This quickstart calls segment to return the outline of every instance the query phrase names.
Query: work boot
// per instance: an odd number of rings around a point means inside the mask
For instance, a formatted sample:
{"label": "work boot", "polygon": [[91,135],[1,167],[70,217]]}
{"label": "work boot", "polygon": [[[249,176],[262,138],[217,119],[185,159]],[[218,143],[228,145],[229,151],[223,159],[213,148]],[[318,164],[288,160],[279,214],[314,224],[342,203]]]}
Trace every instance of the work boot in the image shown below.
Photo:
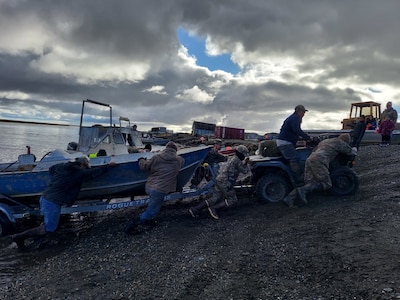
{"label": "work boot", "polygon": [[289,164],[290,169],[292,173],[294,181],[294,184],[296,187],[300,186],[304,184],[304,181],[302,173],[300,169],[300,167],[297,161],[290,161]]}
{"label": "work boot", "polygon": [[306,198],[306,194],[313,191],[319,190],[321,189],[321,185],[318,183],[309,183],[301,187],[297,188],[297,193],[299,197],[304,204],[308,204],[308,202]]}
{"label": "work boot", "polygon": [[14,234],[12,237],[12,241],[16,243],[18,248],[21,249],[25,248],[25,238],[15,236]]}
{"label": "work boot", "polygon": [[153,228],[153,227],[157,226],[158,222],[154,219],[149,219],[151,220],[143,220],[143,225]]}
{"label": "work boot", "polygon": [[18,248],[23,249],[25,246],[25,239],[33,237],[41,237],[45,235],[46,235],[45,227],[42,223],[40,226],[33,228],[17,234],[12,235],[12,240],[17,244]]}
{"label": "work boot", "polygon": [[227,207],[228,205],[227,200],[225,200],[220,202],[219,202],[214,205],[208,207],[208,210],[212,218],[216,219],[217,221],[219,218],[219,216],[217,212],[218,209]]}
{"label": "work boot", "polygon": [[298,189],[295,189],[291,191],[283,200],[283,201],[288,207],[293,208],[294,206],[294,202],[297,197],[297,192],[296,190]]}
{"label": "work boot", "polygon": [[297,191],[297,193],[300,199],[304,204],[308,204],[308,202],[306,198],[306,193],[305,186],[301,187],[300,187],[296,189]]}
{"label": "work boot", "polygon": [[198,218],[199,216],[199,211],[194,207],[191,208],[190,207],[188,211],[193,218]]}
{"label": "work boot", "polygon": [[130,222],[125,229],[125,233],[129,235],[136,235],[142,232],[139,227],[139,226],[143,224],[142,219],[141,221],[140,217],[137,217]]}
{"label": "work boot", "polygon": [[189,208],[189,212],[192,217],[195,218],[199,217],[199,211],[209,206],[207,200],[203,200],[205,201],[202,201],[196,206]]}

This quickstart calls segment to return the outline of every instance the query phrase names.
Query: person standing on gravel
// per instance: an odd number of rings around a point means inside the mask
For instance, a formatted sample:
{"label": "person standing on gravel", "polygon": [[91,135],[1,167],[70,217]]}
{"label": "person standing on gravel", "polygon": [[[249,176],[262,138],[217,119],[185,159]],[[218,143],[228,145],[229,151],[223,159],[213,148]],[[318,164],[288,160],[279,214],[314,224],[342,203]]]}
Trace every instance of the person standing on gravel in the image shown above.
{"label": "person standing on gravel", "polygon": [[[41,212],[44,217],[44,222],[39,226],[11,236],[12,240],[17,244],[18,248],[24,248],[26,239],[31,238],[37,238],[45,236],[46,234],[54,232],[58,227],[62,206],[70,206],[74,204],[81,189],[82,184],[86,180],[99,176],[107,171],[108,165],[98,167],[94,168],[90,168],[90,159],[86,156],[81,156],[70,162],[57,164],[50,167],[49,172],[51,176],[51,180],[48,186],[43,193],[40,199],[40,204]],[[114,166],[115,162],[110,162],[109,166]]]}
{"label": "person standing on gravel", "polygon": [[339,137],[335,138],[326,139],[320,142],[307,159],[305,163],[304,180],[306,185],[296,188],[287,196],[282,200],[290,207],[294,207],[294,201],[298,198],[305,204],[307,204],[306,194],[313,191],[324,190],[329,190],[332,186],[329,169],[330,164],[338,154],[352,155],[356,155],[357,151],[355,147],[353,149],[350,145],[350,134],[341,134]]}
{"label": "person standing on gravel", "polygon": [[386,105],[386,108],[382,113],[380,117],[382,122],[384,120],[385,116],[389,116],[390,120],[396,125],[398,117],[398,115],[397,111],[393,108],[392,103],[390,100]]}
{"label": "person standing on gravel", "polygon": [[220,169],[215,181],[212,197],[208,200],[203,201],[196,206],[190,208],[189,211],[192,217],[199,217],[199,211],[207,207],[211,216],[215,219],[219,219],[218,210],[219,209],[227,207],[231,205],[237,201],[234,185],[240,173],[247,174],[250,170],[248,163],[249,153],[247,146],[240,145],[235,148],[235,154],[229,158],[227,162],[220,163]]}
{"label": "person standing on gravel", "polygon": [[389,146],[390,144],[392,132],[395,128],[395,123],[390,119],[389,115],[386,115],[381,123],[378,128],[377,133],[381,134],[381,142],[380,146],[383,147]]}
{"label": "person standing on gravel", "polygon": [[311,139],[309,135],[304,132],[301,128],[301,123],[303,118],[305,114],[308,110],[302,105],[297,105],[293,114],[286,118],[281,128],[276,142],[282,154],[285,159],[289,160],[289,165],[292,172],[294,176],[296,184],[299,184],[303,182],[302,176],[298,160],[296,149],[296,144],[301,136],[305,141],[309,141]]}
{"label": "person standing on gravel", "polygon": [[150,197],[149,203],[146,209],[142,214],[131,221],[126,227],[125,232],[130,235],[133,235],[141,233],[141,225],[154,226],[156,222],[155,219],[159,212],[164,201],[164,197],[169,193],[176,191],[177,181],[177,176],[181,168],[184,164],[184,159],[177,155],[177,145],[171,141],[166,144],[166,148],[160,153],[148,160],[145,158],[139,158],[139,168],[150,173],[145,186],[146,192]]}

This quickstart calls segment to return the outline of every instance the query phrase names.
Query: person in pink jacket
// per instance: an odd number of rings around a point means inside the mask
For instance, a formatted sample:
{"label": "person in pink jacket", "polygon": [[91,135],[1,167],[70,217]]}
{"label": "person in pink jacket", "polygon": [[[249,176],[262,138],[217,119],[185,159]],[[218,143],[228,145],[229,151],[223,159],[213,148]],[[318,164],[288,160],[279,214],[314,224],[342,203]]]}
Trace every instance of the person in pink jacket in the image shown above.
{"label": "person in pink jacket", "polygon": [[395,123],[389,118],[391,117],[387,115],[383,118],[385,119],[380,123],[378,130],[376,131],[381,134],[381,142],[380,146],[383,147],[389,146],[390,144],[391,136],[392,132],[395,128]]}

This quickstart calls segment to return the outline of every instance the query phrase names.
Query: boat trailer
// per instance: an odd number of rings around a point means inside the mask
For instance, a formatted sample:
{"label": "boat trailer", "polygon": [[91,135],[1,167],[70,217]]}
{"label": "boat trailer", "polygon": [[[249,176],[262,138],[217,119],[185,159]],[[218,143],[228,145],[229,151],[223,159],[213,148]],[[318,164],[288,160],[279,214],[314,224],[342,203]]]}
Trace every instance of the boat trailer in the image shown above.
{"label": "boat trailer", "polygon": [[[12,234],[15,230],[17,220],[23,219],[27,219],[31,217],[40,217],[41,215],[40,205],[27,205],[6,195],[0,195],[0,200],[4,199],[13,205],[9,205],[5,203],[0,203],[0,237]],[[140,199],[133,199],[129,201],[122,201],[120,202],[117,200],[125,198],[116,198],[105,200],[95,200],[77,201],[74,205],[67,207],[61,207],[61,214],[63,215],[77,213],[85,213],[105,211],[110,211],[123,209],[143,206],[149,203],[151,197],[142,195]],[[211,192],[215,182],[213,175],[210,181],[209,181],[198,189],[193,189],[184,187],[181,192],[175,192],[165,195],[164,202],[168,202],[181,200],[185,198],[198,197],[205,196]],[[213,172],[212,168],[207,166],[210,172]]]}

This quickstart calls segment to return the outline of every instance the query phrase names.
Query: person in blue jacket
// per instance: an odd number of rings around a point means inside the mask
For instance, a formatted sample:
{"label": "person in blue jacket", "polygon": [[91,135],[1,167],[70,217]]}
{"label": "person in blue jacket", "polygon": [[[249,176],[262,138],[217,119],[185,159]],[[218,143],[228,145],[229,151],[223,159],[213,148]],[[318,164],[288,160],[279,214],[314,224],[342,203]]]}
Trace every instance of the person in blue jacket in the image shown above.
{"label": "person in blue jacket", "polygon": [[[41,212],[44,217],[44,222],[37,227],[12,235],[12,240],[17,244],[18,248],[23,248],[25,245],[25,240],[28,238],[37,238],[42,237],[57,230],[60,218],[62,206],[70,206],[74,204],[81,189],[82,184],[86,180],[99,176],[107,171],[108,165],[107,165],[90,169],[90,159],[86,156],[81,156],[70,162],[56,164],[50,167],[49,171],[51,178],[49,185],[42,194],[40,198],[40,204]],[[115,165],[114,161],[109,163],[110,166]]]}
{"label": "person in blue jacket", "polygon": [[293,174],[296,184],[301,184],[303,181],[302,177],[302,173],[299,166],[298,158],[296,150],[296,144],[300,137],[307,141],[311,140],[310,136],[304,132],[301,128],[301,123],[303,118],[305,114],[308,110],[302,105],[297,105],[293,114],[286,118],[281,128],[278,136],[276,141],[279,148],[281,152],[283,157],[289,161],[290,168]]}

